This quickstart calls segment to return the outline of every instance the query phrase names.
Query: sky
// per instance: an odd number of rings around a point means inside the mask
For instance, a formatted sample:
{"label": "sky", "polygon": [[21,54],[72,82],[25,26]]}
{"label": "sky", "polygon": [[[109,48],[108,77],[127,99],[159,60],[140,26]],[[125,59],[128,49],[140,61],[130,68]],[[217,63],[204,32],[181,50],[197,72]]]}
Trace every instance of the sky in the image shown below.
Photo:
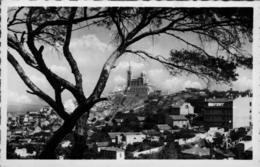
{"label": "sky", "polygon": [[[110,92],[124,88],[126,81],[126,71],[131,63],[133,78],[138,77],[142,71],[143,72],[150,87],[154,89],[159,89],[165,92],[174,93],[190,87],[195,88],[206,88],[206,84],[201,80],[195,76],[186,74],[175,76],[170,75],[163,65],[153,60],[148,59],[144,60],[134,55],[129,54],[125,54],[116,62],[116,68],[112,71],[104,91],[104,95]],[[115,44],[111,41],[112,33],[109,31],[98,27],[93,28],[83,29],[73,32],[70,47],[71,51],[77,62],[83,77],[83,84],[85,95],[89,95],[93,89],[97,81],[104,63],[115,48]],[[8,62],[8,105],[26,105],[42,103],[40,99],[33,95],[26,93],[28,89],[19,77],[11,65]],[[140,41],[131,47],[131,49],[142,49],[154,55],[161,55],[167,57],[171,49],[187,49],[187,45],[181,42],[163,35],[152,38],[150,37]],[[62,54],[59,54],[53,49],[46,47],[43,53],[46,63],[51,70],[62,77],[74,83],[74,78],[66,61]],[[244,90],[252,88],[252,72],[249,70],[239,69],[238,71],[239,75],[238,80],[229,85],[212,83],[211,89],[223,90],[228,89],[231,87],[235,90]],[[32,81],[40,87],[44,91],[53,96],[53,91],[44,76],[26,65],[18,56],[16,56],[22,66]],[[195,37],[190,34],[179,34],[184,38],[194,43],[198,43]],[[68,92],[64,92],[63,97],[64,103],[73,97]],[[215,51],[211,45],[209,44],[204,46],[207,51],[214,54]],[[244,47],[251,52],[251,45],[249,44]],[[13,51],[12,53],[16,55]]]}

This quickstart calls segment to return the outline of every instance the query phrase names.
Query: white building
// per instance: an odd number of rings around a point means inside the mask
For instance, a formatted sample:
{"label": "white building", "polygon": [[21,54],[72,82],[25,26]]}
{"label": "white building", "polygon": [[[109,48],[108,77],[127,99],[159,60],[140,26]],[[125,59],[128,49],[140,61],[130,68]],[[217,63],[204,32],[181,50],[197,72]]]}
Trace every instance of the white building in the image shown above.
{"label": "white building", "polygon": [[161,147],[157,147],[146,150],[140,151],[136,151],[132,153],[133,155],[133,157],[139,157],[141,155],[145,155],[150,154],[157,153],[161,151],[163,151],[161,150],[165,147],[163,146],[159,146]]}
{"label": "white building", "polygon": [[138,142],[143,142],[144,138],[145,140],[146,135],[140,132],[111,132],[107,134],[110,136],[110,137],[113,143],[125,143],[126,145],[131,144]]}
{"label": "white building", "polygon": [[180,106],[180,115],[183,115],[194,114],[194,107],[189,103],[186,102],[184,103]]}
{"label": "white building", "polygon": [[186,100],[179,100],[179,101],[172,103],[171,107],[172,109],[171,113],[169,114],[174,115],[183,115],[194,114],[194,108],[190,103],[186,102],[184,101]]}
{"label": "white building", "polygon": [[20,149],[17,147],[16,146],[15,153],[15,154],[23,158],[31,156],[36,156],[36,151],[32,151],[34,152],[30,154],[31,153],[28,153],[26,148],[22,148]]}
{"label": "white building", "polygon": [[239,97],[233,100],[233,126],[232,126],[233,128],[246,127],[251,126],[251,122],[252,122],[251,118],[252,104],[251,106],[252,98],[247,96],[245,97]]}
{"label": "white building", "polygon": [[115,147],[102,147],[104,148],[99,148],[99,151],[102,157],[102,158],[107,159],[114,159],[121,160],[125,159],[125,151],[122,149]]}

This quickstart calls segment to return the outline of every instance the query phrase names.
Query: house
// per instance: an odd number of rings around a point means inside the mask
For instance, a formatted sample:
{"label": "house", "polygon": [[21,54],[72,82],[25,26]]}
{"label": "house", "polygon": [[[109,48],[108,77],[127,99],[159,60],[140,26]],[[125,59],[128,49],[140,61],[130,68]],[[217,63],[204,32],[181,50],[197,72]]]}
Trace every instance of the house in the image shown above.
{"label": "house", "polygon": [[184,102],[180,107],[180,115],[183,115],[194,114],[194,108],[190,103]]}
{"label": "house", "polygon": [[140,125],[143,125],[145,120],[145,117],[143,116],[137,116],[138,122],[139,120]]}
{"label": "house", "polygon": [[183,115],[194,114],[194,108],[190,103],[183,101],[185,100],[181,100],[179,101],[178,101],[172,104],[171,107],[172,113],[169,114],[173,115]]}
{"label": "house", "polygon": [[117,125],[117,126],[121,126],[124,121],[124,119],[122,118],[118,118],[114,119],[114,120]]}
{"label": "house", "polygon": [[143,133],[139,132],[111,132],[107,134],[109,135],[109,136],[112,142],[112,143],[116,143],[118,144],[122,143],[127,144],[125,145],[132,144],[138,142],[142,142],[145,138],[146,137]]}
{"label": "house", "polygon": [[117,142],[118,140],[118,136],[119,136],[124,132],[109,132],[108,134],[110,138],[112,143],[119,143]]}
{"label": "house", "polygon": [[149,129],[151,130],[143,130],[142,133],[149,137],[152,136],[158,136],[161,134],[159,132],[154,129]]}
{"label": "house", "polygon": [[180,128],[190,127],[189,126],[189,122],[187,118],[183,115],[170,115],[166,117],[166,122],[169,126],[176,127],[176,126]]}
{"label": "house", "polygon": [[98,146],[96,147],[108,147],[110,143],[111,142],[105,141],[102,141],[94,143]]}
{"label": "house", "polygon": [[33,153],[28,153],[27,149],[25,148],[20,148],[16,147],[15,150],[15,154],[20,157],[23,158],[27,158],[31,157],[32,159],[32,157],[36,156],[36,151],[31,152]]}
{"label": "house", "polygon": [[45,127],[49,125],[50,123],[50,122],[44,119],[40,122],[40,126],[42,127],[45,126]]}
{"label": "house", "polygon": [[23,135],[24,131],[22,128],[17,128],[14,130],[14,134],[17,135]]}
{"label": "house", "polygon": [[100,153],[102,159],[114,159],[121,160],[125,159],[125,151],[122,149],[115,147],[106,147],[102,148],[98,148],[100,149],[98,150]]}
{"label": "house", "polygon": [[160,132],[159,132],[154,129],[150,129],[152,130],[145,130],[141,131],[144,132],[142,133],[146,135],[146,139],[150,140],[151,141],[159,141],[160,139]]}
{"label": "house", "polygon": [[166,131],[170,131],[172,128],[167,124],[157,124],[156,126],[158,130],[162,133],[164,133]]}
{"label": "house", "polygon": [[143,133],[139,132],[127,132],[123,133],[123,140],[125,136],[125,142],[128,146],[128,144],[132,144],[138,142],[143,142],[144,138],[145,140],[145,135]]}

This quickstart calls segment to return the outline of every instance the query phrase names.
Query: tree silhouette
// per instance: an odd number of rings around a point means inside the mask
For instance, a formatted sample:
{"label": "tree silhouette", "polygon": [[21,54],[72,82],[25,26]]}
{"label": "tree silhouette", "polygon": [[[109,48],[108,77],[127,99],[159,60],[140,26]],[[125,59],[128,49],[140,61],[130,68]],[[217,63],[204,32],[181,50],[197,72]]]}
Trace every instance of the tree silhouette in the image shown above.
{"label": "tree silhouette", "polygon": [[[54,134],[46,144],[40,155],[40,159],[51,159],[56,158],[55,149],[65,136],[72,131],[76,124],[83,114],[88,115],[92,107],[97,103],[107,99],[101,96],[111,72],[116,67],[115,65],[118,59],[127,53],[131,53],[140,57],[153,59],[165,65],[173,74],[185,71],[206,78],[211,78],[221,81],[235,80],[237,75],[235,70],[237,66],[252,67],[252,56],[242,51],[242,45],[243,41],[252,39],[252,8],[152,8],[148,7],[138,8],[128,7],[130,8],[116,7],[93,8],[84,7],[80,8],[74,7],[19,7],[9,9],[8,28],[8,60],[29,90],[27,92],[37,96],[49,104],[64,121],[63,125]],[[77,63],[69,47],[72,34],[77,29],[87,29],[92,27],[99,27],[110,30],[114,35],[112,40],[115,46],[114,50],[109,56],[103,66],[98,80],[92,92],[87,98],[84,93],[82,76]],[[134,50],[132,46],[145,38],[156,36],[161,37],[161,35],[166,35],[171,37],[175,40],[186,43],[192,49],[188,50],[173,50],[170,55],[169,59],[149,53],[144,50]],[[75,84],[52,72],[44,60],[44,56],[43,51],[46,45],[50,46],[56,49],[61,48],[60,51],[68,63],[74,76]],[[44,75],[53,89],[55,95],[52,97],[38,87],[25,72],[20,62],[17,61],[16,55],[19,55],[28,66]],[[185,40],[181,35],[186,33],[195,34],[202,43],[209,42],[217,44],[223,54],[229,56],[217,55],[211,55],[202,47]],[[76,100],[78,105],[70,115],[65,111],[62,99],[62,94],[64,90],[68,91],[73,95]]]}

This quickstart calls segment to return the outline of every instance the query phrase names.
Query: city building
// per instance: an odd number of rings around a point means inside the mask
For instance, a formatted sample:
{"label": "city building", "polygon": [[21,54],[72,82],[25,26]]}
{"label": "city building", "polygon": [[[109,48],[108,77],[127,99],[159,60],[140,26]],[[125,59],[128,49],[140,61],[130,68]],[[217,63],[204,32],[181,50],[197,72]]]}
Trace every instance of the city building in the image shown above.
{"label": "city building", "polygon": [[123,133],[123,139],[125,139],[124,143],[125,141],[125,144],[129,145],[127,144],[132,144],[138,142],[143,142],[144,138],[145,140],[145,135],[143,133],[139,132],[127,132]]}
{"label": "city building", "polygon": [[114,143],[118,144],[122,143],[128,145],[128,144],[132,144],[138,142],[142,142],[145,138],[146,137],[143,133],[139,132],[112,132],[108,133],[108,134],[113,144]]}
{"label": "city building", "polygon": [[141,126],[144,124],[145,118],[144,116],[137,116],[137,118]]}
{"label": "city building", "polygon": [[146,139],[150,140],[151,141],[155,141],[159,142],[160,138],[160,132],[158,132],[158,131],[154,129],[149,129],[151,130],[145,130],[141,131],[144,132],[142,133],[146,135]]}
{"label": "city building", "polygon": [[170,115],[166,117],[166,123],[171,126],[174,127],[176,126],[182,128],[189,127],[189,122],[187,118],[183,115]]}
{"label": "city building", "polygon": [[237,128],[242,127],[252,126],[252,121],[251,117],[252,105],[251,107],[252,102],[252,98],[248,96],[244,97],[241,97],[241,96],[233,100],[233,128]]}
{"label": "city building", "polygon": [[156,126],[158,130],[162,133],[166,132],[164,131],[169,131],[173,129],[167,124],[157,124]]}
{"label": "city building", "polygon": [[219,127],[227,129],[231,129],[233,124],[232,125],[233,117],[233,101],[232,99],[220,98],[212,98],[214,99],[209,99],[207,100],[203,109],[203,115],[204,125],[208,127]]}
{"label": "city building", "polygon": [[179,100],[179,101],[172,103],[170,107],[168,108],[166,112],[171,115],[183,115],[194,114],[194,108],[190,103],[186,102],[183,100]]}
{"label": "city building", "polygon": [[223,98],[219,99],[212,99],[206,100],[206,102],[203,108],[203,120],[205,125],[209,127],[218,127],[228,129],[230,129],[242,127],[248,127],[252,125],[251,114],[252,109],[251,102],[251,97],[247,96],[245,97],[239,97],[235,99],[227,99]]}
{"label": "city building", "polygon": [[190,103],[184,102],[180,107],[180,115],[183,115],[194,114],[194,108]]}
{"label": "city building", "polygon": [[102,147],[104,148],[99,148],[99,151],[101,155],[101,158],[106,159],[114,159],[121,160],[125,159],[125,151],[122,149],[115,147]]}

